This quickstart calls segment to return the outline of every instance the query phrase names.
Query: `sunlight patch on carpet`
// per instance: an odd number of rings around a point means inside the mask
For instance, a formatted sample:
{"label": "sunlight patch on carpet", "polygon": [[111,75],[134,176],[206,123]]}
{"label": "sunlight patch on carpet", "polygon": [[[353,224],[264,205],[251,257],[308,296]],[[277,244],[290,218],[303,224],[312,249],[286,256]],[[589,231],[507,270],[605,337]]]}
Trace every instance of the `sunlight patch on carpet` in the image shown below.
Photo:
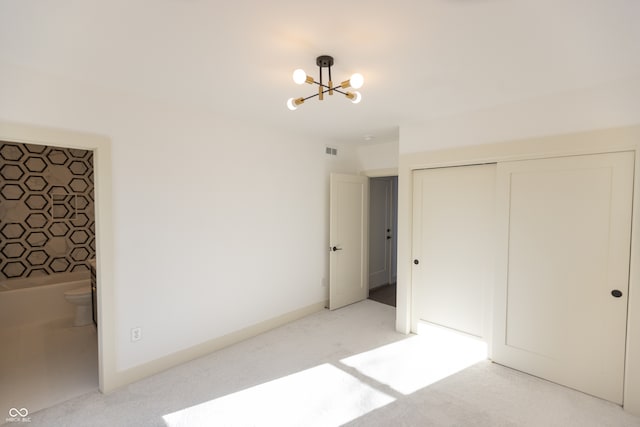
{"label": "sunlight patch on carpet", "polygon": [[487,359],[487,344],[479,339],[459,332],[425,323],[421,323],[418,330],[419,334],[398,342],[340,360],[344,364],[377,381],[388,386],[401,393],[407,395],[456,373],[480,361]]}
{"label": "sunlight patch on carpet", "polygon": [[268,425],[287,426],[317,426],[340,425],[355,419],[369,412],[393,402],[394,398],[373,388],[334,366],[329,364],[324,364],[247,389],[162,416],[168,427],[176,427],[200,425],[240,426]]}

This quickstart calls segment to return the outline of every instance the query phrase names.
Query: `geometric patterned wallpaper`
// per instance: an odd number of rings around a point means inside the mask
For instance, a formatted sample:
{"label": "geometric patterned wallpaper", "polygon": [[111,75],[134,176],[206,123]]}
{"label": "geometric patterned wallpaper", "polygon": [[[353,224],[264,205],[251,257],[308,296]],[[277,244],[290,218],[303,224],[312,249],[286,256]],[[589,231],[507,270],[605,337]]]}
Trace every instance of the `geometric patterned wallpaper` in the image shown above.
{"label": "geometric patterned wallpaper", "polygon": [[95,235],[93,157],[93,151],[30,144],[12,143],[0,141],[0,280],[38,276],[72,271],[89,270],[87,261],[95,257]]}

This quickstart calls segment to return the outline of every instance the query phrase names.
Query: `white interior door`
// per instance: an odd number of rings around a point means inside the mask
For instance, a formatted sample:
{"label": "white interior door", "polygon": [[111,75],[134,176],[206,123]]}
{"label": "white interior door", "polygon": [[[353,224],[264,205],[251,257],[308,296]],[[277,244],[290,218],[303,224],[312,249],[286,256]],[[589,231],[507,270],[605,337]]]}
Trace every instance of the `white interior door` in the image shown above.
{"label": "white interior door", "polygon": [[417,322],[426,321],[485,338],[490,331],[490,301],[492,294],[494,261],[492,249],[495,241],[495,164],[489,164],[414,171],[413,192],[413,253],[412,284],[412,331],[417,332]]}
{"label": "white interior door", "polygon": [[368,178],[363,176],[336,174],[330,174],[330,261],[329,308],[332,310],[366,299],[368,294],[368,281],[367,268],[368,248],[367,243],[368,227],[367,223],[368,201]]}
{"label": "white interior door", "polygon": [[369,288],[371,289],[391,283],[392,277],[392,244],[395,233],[393,229],[393,199],[394,195],[393,188],[393,177],[383,177],[369,179],[370,202],[369,217]]}
{"label": "white interior door", "polygon": [[634,160],[632,153],[616,153],[501,163],[497,167],[497,213],[500,226],[499,234],[493,347],[492,358],[497,362],[620,404],[622,400],[625,350],[632,194]]}

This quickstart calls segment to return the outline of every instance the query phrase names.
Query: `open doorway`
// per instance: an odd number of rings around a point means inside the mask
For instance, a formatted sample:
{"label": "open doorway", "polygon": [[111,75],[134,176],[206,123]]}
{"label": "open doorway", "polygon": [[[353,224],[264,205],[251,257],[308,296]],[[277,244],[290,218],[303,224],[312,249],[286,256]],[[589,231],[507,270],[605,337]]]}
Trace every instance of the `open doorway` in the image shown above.
{"label": "open doorway", "polygon": [[10,343],[0,357],[0,376],[6,380],[0,391],[0,401],[9,406],[0,409],[5,414],[12,406],[33,412],[98,388],[98,337],[91,311],[91,274],[96,264],[94,165],[92,150],[0,140],[1,181],[0,202],[0,307],[1,316],[0,336]]}
{"label": "open doorway", "polygon": [[397,248],[398,180],[397,176],[370,177],[369,186],[369,299],[396,307]]}
{"label": "open doorway", "polygon": [[[99,342],[98,349],[98,385],[101,392],[109,392],[119,385],[115,367],[115,355],[114,310],[112,279],[113,263],[112,254],[113,242],[111,205],[111,142],[108,138],[99,135],[4,121],[0,120],[0,140],[13,143],[44,145],[61,148],[87,150],[93,153],[94,180],[95,238],[95,246],[97,266],[97,338]],[[28,175],[22,166],[17,167],[26,175],[19,179],[26,179]],[[82,167],[74,163],[74,169]],[[20,226],[15,228],[22,234]],[[34,181],[28,181],[33,188]],[[37,167],[38,161],[31,165]],[[14,167],[13,172],[19,173]],[[31,412],[36,409],[28,408]],[[79,240],[77,234],[74,239]],[[8,403],[1,399],[1,403]],[[75,181],[74,186],[80,182]],[[68,304],[63,298],[64,304]],[[34,200],[30,200],[31,205]]]}

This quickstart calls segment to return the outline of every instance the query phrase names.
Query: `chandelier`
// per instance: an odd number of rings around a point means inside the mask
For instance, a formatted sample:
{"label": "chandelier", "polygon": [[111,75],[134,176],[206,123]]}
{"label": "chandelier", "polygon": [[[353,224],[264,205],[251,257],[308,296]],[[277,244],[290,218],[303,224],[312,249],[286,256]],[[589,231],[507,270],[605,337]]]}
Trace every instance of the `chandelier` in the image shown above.
{"label": "chandelier", "polygon": [[[317,56],[316,63],[319,68],[319,81],[314,80],[314,78],[306,74],[304,70],[300,69],[296,69],[293,73],[293,79],[296,84],[314,84],[318,85],[318,92],[307,97],[291,98],[287,101],[287,107],[291,110],[295,110],[307,100],[317,96],[319,100],[323,100],[325,92],[331,96],[335,92],[345,95],[349,99],[355,104],[359,103],[361,99],[361,94],[357,91],[352,92],[341,90],[349,88],[358,89],[364,84],[364,79],[362,75],[358,73],[353,74],[349,79],[344,81],[339,85],[334,88],[331,73],[331,68],[334,63],[333,57],[327,55]],[[323,68],[328,68],[328,80],[326,84],[323,81]]]}

